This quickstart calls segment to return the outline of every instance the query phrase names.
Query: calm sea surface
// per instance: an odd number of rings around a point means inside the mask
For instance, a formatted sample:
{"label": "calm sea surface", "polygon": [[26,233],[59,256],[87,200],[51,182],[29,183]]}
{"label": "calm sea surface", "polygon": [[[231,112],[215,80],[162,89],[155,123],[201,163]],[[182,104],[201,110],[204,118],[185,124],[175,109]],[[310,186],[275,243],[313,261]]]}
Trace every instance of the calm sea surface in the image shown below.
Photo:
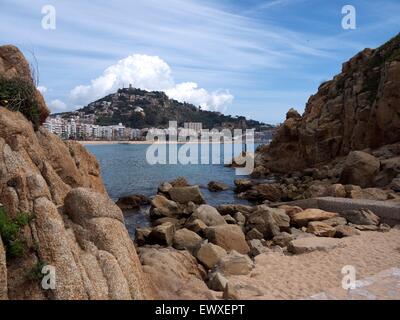
{"label": "calm sea surface", "polygon": [[[233,191],[234,184],[233,183],[234,179],[244,177],[235,175],[235,169],[224,167],[223,162],[224,154],[223,149],[223,145],[220,146],[220,164],[200,164],[196,165],[168,164],[162,164],[150,165],[146,159],[146,151],[149,145],[139,144],[112,144],[110,145],[87,145],[86,147],[90,152],[96,156],[100,164],[102,176],[107,190],[110,197],[116,200],[120,197],[135,194],[143,194],[148,196],[152,196],[156,194],[158,185],[163,182],[172,180],[180,176],[184,176],[192,184],[199,185],[207,203],[214,206],[225,203],[247,203],[243,200],[237,199]],[[136,225],[144,226],[148,225],[148,208],[143,208],[139,211],[135,211],[125,212],[125,219],[129,232],[133,236]],[[209,192],[207,188],[207,183],[212,180],[223,182],[230,186],[230,190],[222,192]],[[199,160],[201,155],[201,147],[199,147]],[[210,159],[212,155],[212,147],[210,147]],[[236,151],[234,155],[237,155],[241,151]],[[218,155],[218,150],[214,152]],[[183,147],[180,144],[178,148]]]}

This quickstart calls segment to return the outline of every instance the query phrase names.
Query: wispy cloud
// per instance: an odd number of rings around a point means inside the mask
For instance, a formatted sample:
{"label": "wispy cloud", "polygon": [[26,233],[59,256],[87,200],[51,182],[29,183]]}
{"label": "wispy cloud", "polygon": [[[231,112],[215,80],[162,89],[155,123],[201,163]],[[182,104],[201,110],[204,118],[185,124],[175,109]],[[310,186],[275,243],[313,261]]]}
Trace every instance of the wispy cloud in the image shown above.
{"label": "wispy cloud", "polygon": [[[290,81],[286,74],[297,73],[295,78],[310,77],[317,73],[329,78],[342,62],[364,46],[379,43],[391,30],[398,29],[395,0],[384,0],[385,7],[390,9],[381,14],[373,8],[374,2],[354,0],[361,16],[360,27],[354,32],[344,32],[340,27],[340,6],[333,2],[319,2],[311,0],[290,0],[252,1],[253,7],[244,2],[238,2],[239,10],[230,10],[229,3],[223,8],[220,1],[181,0],[89,1],[51,1],[57,11],[57,30],[47,31],[41,28],[41,7],[49,2],[44,0],[2,0],[0,15],[0,33],[2,42],[13,43],[25,49],[35,49],[39,63],[42,85],[49,89],[45,96],[49,101],[57,99],[68,102],[70,91],[79,85],[91,86],[91,81],[101,76],[108,67],[135,53],[160,57],[174,72],[174,85],[189,82],[184,86],[186,93],[179,96],[186,96],[189,92],[203,88],[210,96],[220,88],[226,88],[236,99],[227,111],[238,114],[249,114],[249,108],[245,100],[256,90],[298,91],[300,86],[308,96],[316,89],[321,76],[306,82]],[[284,115],[288,102],[283,94],[281,101],[283,107],[275,113],[277,118]],[[268,104],[268,97],[260,95],[257,101],[257,108]],[[302,97],[297,104],[301,107],[305,102]],[[365,19],[372,29],[366,30]],[[76,104],[71,104],[66,108],[72,108]],[[268,121],[261,113],[261,119]]]}

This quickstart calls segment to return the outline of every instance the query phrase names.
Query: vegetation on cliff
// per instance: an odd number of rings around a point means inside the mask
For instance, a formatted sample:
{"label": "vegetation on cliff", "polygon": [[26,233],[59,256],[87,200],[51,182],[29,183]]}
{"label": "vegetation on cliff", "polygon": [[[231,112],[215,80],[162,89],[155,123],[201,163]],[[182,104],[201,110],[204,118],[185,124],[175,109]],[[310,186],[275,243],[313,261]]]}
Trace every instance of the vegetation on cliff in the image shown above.
{"label": "vegetation on cliff", "polygon": [[7,79],[3,77],[0,77],[0,106],[7,108],[13,111],[18,111],[25,115],[26,118],[33,123],[34,127],[37,128],[40,124],[40,119],[39,102],[36,93],[36,89],[32,82],[26,80],[22,78],[17,78]]}

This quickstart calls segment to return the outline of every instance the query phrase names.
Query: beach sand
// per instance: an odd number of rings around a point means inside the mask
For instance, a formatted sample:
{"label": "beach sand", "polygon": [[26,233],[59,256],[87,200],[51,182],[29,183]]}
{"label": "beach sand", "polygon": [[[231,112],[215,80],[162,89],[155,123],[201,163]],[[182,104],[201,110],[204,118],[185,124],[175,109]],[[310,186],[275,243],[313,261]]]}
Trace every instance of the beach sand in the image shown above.
{"label": "beach sand", "polygon": [[341,271],[344,266],[351,265],[355,267],[357,280],[374,275],[387,269],[400,266],[400,229],[393,229],[388,233],[374,232],[364,232],[359,236],[355,236],[342,239],[346,247],[336,248],[326,252],[318,251],[297,255],[287,256],[276,253],[258,255],[255,260],[256,266],[249,276],[232,276],[228,278],[239,292],[241,299],[306,299],[321,292],[334,288],[341,290],[342,275]]}

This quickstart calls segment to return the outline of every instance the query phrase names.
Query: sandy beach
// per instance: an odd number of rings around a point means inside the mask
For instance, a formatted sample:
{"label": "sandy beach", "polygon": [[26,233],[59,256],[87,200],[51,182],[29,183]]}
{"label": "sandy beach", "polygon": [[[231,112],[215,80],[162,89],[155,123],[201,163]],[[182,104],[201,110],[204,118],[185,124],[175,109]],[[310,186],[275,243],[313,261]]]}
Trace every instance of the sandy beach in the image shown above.
{"label": "sandy beach", "polygon": [[357,280],[372,276],[387,269],[400,266],[400,229],[393,229],[388,233],[376,232],[364,232],[359,236],[355,236],[342,239],[344,246],[327,251],[316,251],[304,254],[289,256],[276,253],[270,254],[263,254],[256,257],[255,262],[256,267],[249,276],[233,276],[228,279],[239,291],[243,299],[306,299],[316,294],[331,289],[341,290],[341,283],[343,276],[341,271],[344,266],[351,265],[355,267]]}

